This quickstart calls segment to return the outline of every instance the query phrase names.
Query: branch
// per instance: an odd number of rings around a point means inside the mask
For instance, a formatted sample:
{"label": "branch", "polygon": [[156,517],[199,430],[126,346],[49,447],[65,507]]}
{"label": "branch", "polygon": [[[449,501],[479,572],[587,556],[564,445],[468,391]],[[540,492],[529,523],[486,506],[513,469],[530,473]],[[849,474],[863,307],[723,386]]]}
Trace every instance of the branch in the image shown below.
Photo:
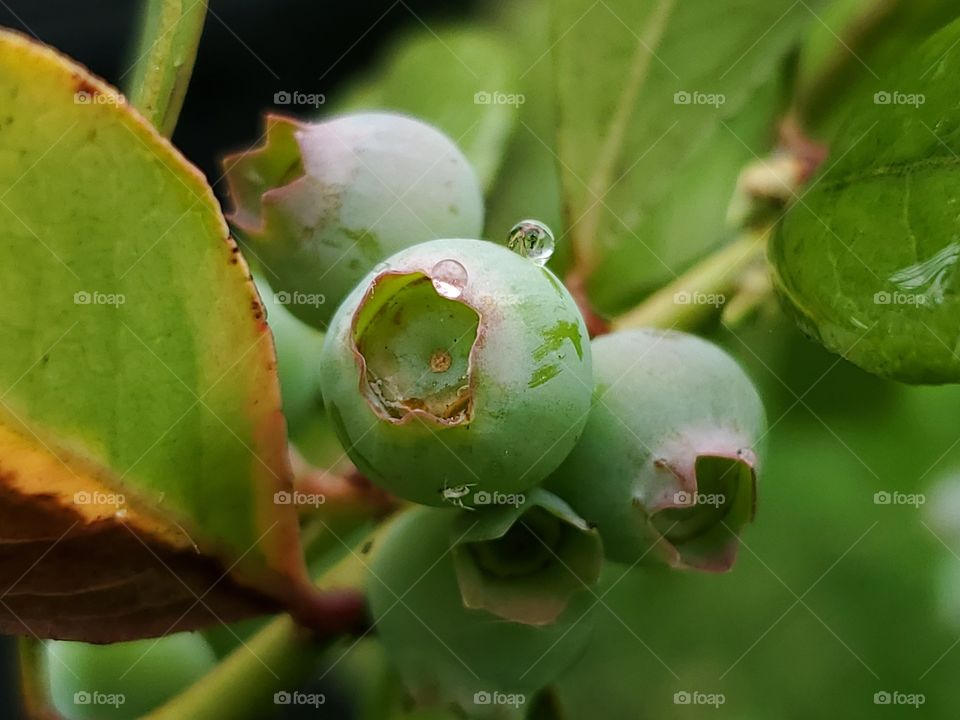
{"label": "branch", "polygon": [[127,94],[132,104],[165,136],[171,136],[176,125],[192,72],[207,9],[207,0],[147,0],[143,15],[141,35],[136,54],[136,60]]}
{"label": "branch", "polygon": [[[611,330],[620,330],[647,327],[693,329],[717,313],[728,297],[732,297],[739,288],[743,272],[754,263],[763,261],[768,230],[747,230],[744,235],[710,255],[667,286],[663,287],[635,308],[612,321]],[[713,304],[704,301],[709,299],[716,300]]]}
{"label": "branch", "polygon": [[[345,634],[357,633],[358,628],[348,626],[336,629],[331,622],[331,632],[321,636],[299,627],[289,616],[280,616],[238,648],[209,673],[188,689],[145,717],[145,720],[217,720],[228,717],[232,720],[260,720],[273,708],[273,696],[277,691],[293,691],[310,672],[320,654],[335,640]],[[351,584],[356,587],[367,567],[360,550],[350,552],[344,560],[322,575],[318,584],[325,586]],[[359,547],[368,547],[377,540],[391,523],[381,523]]]}

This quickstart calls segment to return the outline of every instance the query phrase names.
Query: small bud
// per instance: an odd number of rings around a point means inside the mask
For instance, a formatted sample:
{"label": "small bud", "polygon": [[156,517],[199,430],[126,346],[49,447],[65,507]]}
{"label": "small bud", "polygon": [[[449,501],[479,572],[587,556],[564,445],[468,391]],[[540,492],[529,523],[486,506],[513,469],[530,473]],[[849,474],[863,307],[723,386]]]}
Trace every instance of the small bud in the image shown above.
{"label": "small bud", "polygon": [[623,563],[662,560],[673,566],[720,572],[729,569],[736,557],[739,531],[753,518],[759,441],[765,428],[764,409],[754,386],[738,364],[718,347],[696,337],[669,331],[645,330],[610,334],[593,341],[596,393],[590,418],[578,445],[546,484],[600,531],[607,557]]}

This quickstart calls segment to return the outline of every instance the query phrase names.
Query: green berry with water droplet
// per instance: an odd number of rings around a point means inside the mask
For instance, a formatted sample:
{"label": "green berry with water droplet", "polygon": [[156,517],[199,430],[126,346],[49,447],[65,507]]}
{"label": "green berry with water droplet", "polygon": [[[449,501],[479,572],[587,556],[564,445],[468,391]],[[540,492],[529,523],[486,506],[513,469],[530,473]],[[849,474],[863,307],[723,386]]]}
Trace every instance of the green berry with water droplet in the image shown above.
{"label": "green berry with water droplet", "polygon": [[341,305],[327,334],[322,354],[321,381],[325,403],[347,453],[362,472],[395,495],[423,504],[469,506],[478,492],[519,493],[536,485],[558,466],[576,442],[588,415],[592,388],[590,348],[587,332],[575,303],[560,281],[549,271],[499,245],[477,240],[449,239],[423,243],[387,259],[386,267],[367,276]]}
{"label": "green berry with water droplet", "polygon": [[199,634],[182,633],[157,639],[149,639],[98,646],[78,642],[48,641],[45,645],[45,663],[52,700],[57,711],[68,720],[99,720],[103,718],[131,718],[140,717],[172,698],[201,678],[217,664],[211,648]]}
{"label": "green berry with water droplet", "polygon": [[381,113],[350,114],[313,124],[273,115],[267,118],[266,142],[262,147],[227,158],[224,162],[233,207],[230,221],[256,261],[265,267],[275,290],[289,294],[288,308],[297,318],[324,330],[340,302],[369,270],[389,255],[417,243],[440,237],[477,236],[484,226],[482,189],[472,166],[452,140],[432,126],[401,114]]}
{"label": "green berry with water droplet", "polygon": [[411,694],[418,700],[456,702],[469,711],[471,717],[487,717],[473,701],[477,693],[509,693],[527,702],[534,692],[551,682],[579,657],[592,631],[590,610],[595,600],[591,587],[599,575],[602,558],[600,539],[558,499],[538,489],[521,508],[454,512],[432,508],[417,508],[397,518],[377,544],[368,585],[371,612],[381,641]]}
{"label": "green berry with water droplet", "polygon": [[580,442],[546,484],[600,531],[608,559],[628,563],[658,560],[675,566],[714,571],[728,570],[736,557],[739,531],[753,518],[759,445],[765,430],[765,415],[759,395],[743,369],[722,349],[698,337],[670,331],[641,330],[620,332],[598,338],[592,343],[596,389],[590,417]]}

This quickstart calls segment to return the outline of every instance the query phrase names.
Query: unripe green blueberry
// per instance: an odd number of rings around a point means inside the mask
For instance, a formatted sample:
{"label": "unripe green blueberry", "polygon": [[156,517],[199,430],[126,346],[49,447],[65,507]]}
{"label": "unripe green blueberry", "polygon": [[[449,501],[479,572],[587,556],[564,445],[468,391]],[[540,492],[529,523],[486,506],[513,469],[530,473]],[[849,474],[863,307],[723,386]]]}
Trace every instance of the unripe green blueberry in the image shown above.
{"label": "unripe green blueberry", "polygon": [[484,519],[489,510],[470,512],[418,507],[398,518],[376,545],[368,590],[371,609],[381,641],[409,691],[418,702],[458,702],[473,717],[492,717],[496,707],[484,707],[482,692],[512,694],[521,706],[531,699],[534,692],[552,681],[579,657],[590,635],[592,624],[589,611],[595,600],[588,588],[598,577],[602,556],[599,538],[559,500],[540,491],[541,498],[531,498],[529,506]]}
{"label": "unripe green blueberry", "polygon": [[256,284],[267,313],[267,320],[274,339],[277,357],[277,369],[280,381],[283,412],[287,422],[290,435],[295,436],[313,414],[319,412],[322,405],[319,374],[319,357],[323,342],[323,334],[291,315],[287,307],[291,297],[286,293],[273,291],[265,280],[255,276]]}
{"label": "unripe green blueberry", "polygon": [[325,403],[347,453],[362,472],[394,494],[427,505],[470,505],[478,492],[518,493],[535,486],[556,468],[574,445],[589,412],[592,384],[589,338],[574,300],[551,272],[494,243],[476,240],[446,239],[421,244],[393,256],[380,268],[363,279],[338,310],[327,334],[322,354],[321,381]]}
{"label": "unripe green blueberry", "polygon": [[719,347],[693,336],[671,331],[643,330],[614,333],[593,341],[596,394],[588,423],[578,444],[546,484],[600,531],[608,559],[628,563],[659,559],[675,566],[717,571],[729,569],[737,554],[739,530],[753,518],[758,449],[765,427],[765,414],[758,393],[741,367]]}
{"label": "unripe green blueberry", "polygon": [[401,114],[381,113],[349,114],[318,123],[305,123],[277,116],[268,117],[267,141],[263,147],[224,160],[234,209],[230,218],[240,237],[248,243],[254,255],[270,272],[272,287],[291,296],[290,311],[313,326],[324,330],[339,303],[371,268],[388,256],[411,245],[439,237],[476,236],[483,230],[483,192],[472,166],[452,140],[432,126]]}
{"label": "unripe green blueberry", "polygon": [[76,642],[50,641],[46,643],[46,664],[52,700],[57,711],[68,720],[98,720],[102,718],[138,718],[167,701],[198,680],[216,665],[216,659],[212,649],[199,634],[183,633],[160,638],[97,646]]}

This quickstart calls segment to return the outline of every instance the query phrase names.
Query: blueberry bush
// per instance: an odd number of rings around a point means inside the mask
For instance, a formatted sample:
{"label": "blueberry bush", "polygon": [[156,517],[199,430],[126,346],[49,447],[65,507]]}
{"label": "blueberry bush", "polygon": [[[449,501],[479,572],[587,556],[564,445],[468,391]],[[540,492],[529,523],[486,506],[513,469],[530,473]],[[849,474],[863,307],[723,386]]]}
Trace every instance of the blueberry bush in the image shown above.
{"label": "blueberry bush", "polygon": [[205,0],[147,0],[134,64],[121,91],[36,38],[0,29],[0,445],[0,633],[18,637],[23,702],[30,718],[354,718],[365,720],[528,720],[660,718],[955,717],[960,651],[960,453],[955,421],[960,377],[960,7],[946,0],[529,0],[482,3],[393,39],[374,65],[329,96],[279,86],[258,138],[222,158],[222,177],[206,178],[171,143],[208,12]]}

